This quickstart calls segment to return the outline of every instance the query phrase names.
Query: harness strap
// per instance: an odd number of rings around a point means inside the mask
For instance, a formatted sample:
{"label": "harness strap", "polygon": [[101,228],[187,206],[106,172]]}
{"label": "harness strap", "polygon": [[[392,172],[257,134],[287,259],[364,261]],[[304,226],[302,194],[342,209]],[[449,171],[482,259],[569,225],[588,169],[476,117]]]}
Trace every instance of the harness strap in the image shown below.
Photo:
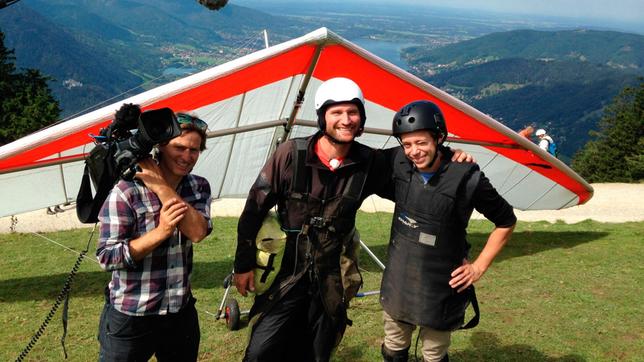
{"label": "harness strap", "polygon": [[471,286],[471,291],[469,292],[470,296],[470,301],[472,304],[473,309],[475,313],[475,314],[468,323],[458,329],[470,329],[475,327],[479,324],[480,316],[480,311],[475,291],[474,286]]}
{"label": "harness strap", "polygon": [[[295,168],[293,172],[289,198],[297,200],[304,200],[308,199],[309,189],[309,184],[311,177],[310,168],[306,166],[306,161],[308,149],[307,139],[303,138],[294,138],[295,146],[292,153],[293,164]],[[367,178],[367,173],[374,158],[370,155],[367,159],[365,168],[357,171],[350,176],[342,196],[342,202],[349,201],[359,201]],[[328,220],[324,220],[319,217],[311,218],[316,225],[312,225],[319,227],[328,226]],[[309,219],[304,223],[310,223]]]}
{"label": "harness strap", "polygon": [[307,169],[306,164],[307,144],[306,139],[300,138],[293,139],[295,143],[295,147],[293,151],[293,165],[295,166],[293,174],[293,178],[290,191],[291,197],[295,196],[299,197],[307,193],[308,184]]}
{"label": "harness strap", "polygon": [[268,261],[266,266],[264,266],[256,265],[256,268],[264,270],[260,278],[261,283],[265,283],[269,276],[271,272],[275,271],[275,267],[273,265],[277,254],[270,254]]}
{"label": "harness strap", "polygon": [[[293,179],[290,192],[300,194],[306,194],[307,192],[309,178],[307,172],[306,162],[307,148],[307,140],[302,138],[295,138],[295,147],[293,151],[293,164],[295,165],[295,169],[293,173]],[[367,171],[371,164],[373,157],[369,157],[367,163],[366,169],[357,172],[351,175],[342,197],[354,200],[359,200],[366,181]]]}
{"label": "harness strap", "polygon": [[356,201],[359,200],[367,178],[367,173],[370,168],[373,157],[370,156],[367,161],[366,168],[351,175],[344,193],[343,194],[343,198]]}

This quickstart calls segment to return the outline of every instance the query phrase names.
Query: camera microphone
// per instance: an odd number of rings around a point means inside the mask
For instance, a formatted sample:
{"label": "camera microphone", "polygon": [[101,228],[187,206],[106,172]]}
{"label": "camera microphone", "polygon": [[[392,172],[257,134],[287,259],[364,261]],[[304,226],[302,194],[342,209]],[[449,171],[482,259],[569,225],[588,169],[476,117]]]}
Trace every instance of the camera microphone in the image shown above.
{"label": "camera microphone", "polygon": [[115,116],[113,123],[113,129],[116,130],[129,131],[129,130],[137,128],[139,118],[141,114],[141,110],[139,106],[130,103],[128,104],[123,104],[120,109],[116,111]]}

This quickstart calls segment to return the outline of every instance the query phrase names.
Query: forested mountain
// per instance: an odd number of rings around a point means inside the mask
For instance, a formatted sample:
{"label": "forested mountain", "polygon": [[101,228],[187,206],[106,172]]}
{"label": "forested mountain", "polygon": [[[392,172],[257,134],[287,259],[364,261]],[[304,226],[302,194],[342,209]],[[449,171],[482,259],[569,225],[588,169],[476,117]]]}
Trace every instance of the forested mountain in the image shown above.
{"label": "forested mountain", "polygon": [[596,64],[602,64],[619,69],[641,71],[644,66],[644,36],[610,31],[584,30],[550,31],[516,30],[512,31],[489,34],[478,38],[449,45],[436,49],[425,49],[421,47],[414,47],[406,49],[405,56],[411,63],[424,66],[429,72],[438,72],[460,68],[464,66],[479,64],[495,60],[509,58],[541,59],[546,60],[574,60]]}
{"label": "forested mountain", "polygon": [[14,49],[18,67],[37,69],[54,79],[49,83],[52,90],[62,104],[78,109],[87,107],[120,92],[121,87],[132,87],[140,82],[140,78],[132,74],[118,62],[111,58],[109,52],[99,47],[93,47],[81,42],[71,33],[26,6],[19,3],[0,12],[0,25],[6,36],[6,47]]}
{"label": "forested mountain", "polygon": [[644,36],[614,32],[590,31],[562,31],[548,32],[523,30],[492,34],[432,50],[425,50],[417,47],[405,49],[405,54],[415,72],[432,84],[462,99],[482,111],[501,121],[510,128],[517,130],[528,124],[546,128],[558,143],[563,158],[567,160],[589,139],[588,131],[596,129],[604,107],[625,87],[637,84],[639,77],[644,75]]}
{"label": "forested mountain", "polygon": [[[119,0],[31,0],[20,2],[0,10],[0,30],[6,34],[6,48],[15,49],[17,67],[37,69],[54,79],[48,83],[61,106],[65,117],[100,103],[131,89],[131,95],[193,72],[233,59],[263,47],[259,31],[269,29],[271,45],[295,37],[322,26],[329,26],[347,39],[363,39],[400,44],[424,44],[403,50],[412,72],[517,130],[530,123],[547,128],[559,144],[562,155],[570,157],[588,138],[588,130],[595,129],[603,108],[624,86],[634,84],[639,76],[644,75],[644,36],[610,31],[581,30],[555,31],[514,30],[479,36],[495,29],[516,28],[516,24],[493,19],[459,18],[455,13],[444,14],[432,11],[409,16],[419,9],[397,9],[389,13],[377,8],[327,6],[326,1],[302,6],[304,11],[287,17],[269,14],[230,3],[220,11],[209,11],[195,1]],[[278,13],[276,5],[265,4],[263,8]]]}
{"label": "forested mountain", "polygon": [[[254,44],[243,43],[254,33],[259,40],[259,31],[271,26],[281,30],[271,34],[273,42],[281,41],[296,33],[289,27],[298,25],[296,21],[283,22],[274,16],[254,10],[229,4],[220,11],[210,11],[194,1],[110,0],[31,0],[15,4],[0,11],[0,28],[6,35],[6,47],[15,50],[18,67],[39,69],[45,74],[54,78],[50,85],[66,115],[77,112],[146,82],[147,88],[172,80],[172,75],[159,79],[166,68],[189,68],[189,72],[203,69],[250,52],[264,46],[260,40]],[[135,89],[136,94],[145,89]]]}

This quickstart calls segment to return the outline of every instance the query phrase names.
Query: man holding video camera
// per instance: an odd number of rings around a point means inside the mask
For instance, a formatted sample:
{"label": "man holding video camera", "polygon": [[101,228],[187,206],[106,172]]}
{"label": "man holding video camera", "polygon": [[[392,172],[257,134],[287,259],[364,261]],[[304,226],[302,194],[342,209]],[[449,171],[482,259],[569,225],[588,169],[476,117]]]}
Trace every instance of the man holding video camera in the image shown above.
{"label": "man holding video camera", "polygon": [[96,256],[102,268],[113,273],[106,291],[106,302],[99,322],[100,361],[147,361],[155,354],[158,361],[197,361],[200,336],[198,318],[190,282],[193,255],[192,244],[203,240],[212,230],[210,215],[211,194],[208,180],[190,173],[205,147],[207,124],[199,118],[186,114],[177,113],[177,120],[181,131],[180,135],[156,146],[154,156],[138,160],[139,169],[132,181],[120,180],[110,192],[99,214],[100,234]]}

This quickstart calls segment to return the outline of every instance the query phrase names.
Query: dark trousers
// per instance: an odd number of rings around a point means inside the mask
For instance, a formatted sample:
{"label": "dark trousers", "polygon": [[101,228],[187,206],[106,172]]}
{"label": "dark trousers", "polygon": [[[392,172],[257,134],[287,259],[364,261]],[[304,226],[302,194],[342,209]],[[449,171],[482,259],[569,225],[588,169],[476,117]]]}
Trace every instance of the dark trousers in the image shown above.
{"label": "dark trousers", "polygon": [[254,325],[244,359],[245,362],[255,362],[278,361],[282,362],[295,361],[301,362],[310,361],[328,361],[339,337],[345,326],[345,320],[341,321],[342,325],[338,326],[325,312],[317,287],[311,288],[307,278],[303,277],[291,290],[268,311],[264,313],[258,323]]}
{"label": "dark trousers", "polygon": [[197,361],[200,333],[197,312],[195,308],[195,299],[191,297],[188,303],[180,312],[166,315],[138,316],[132,316],[124,314],[114,309],[112,305],[106,303],[100,318],[98,339],[100,343],[99,361],[103,362],[118,361],[147,361],[155,354],[158,361]]}

